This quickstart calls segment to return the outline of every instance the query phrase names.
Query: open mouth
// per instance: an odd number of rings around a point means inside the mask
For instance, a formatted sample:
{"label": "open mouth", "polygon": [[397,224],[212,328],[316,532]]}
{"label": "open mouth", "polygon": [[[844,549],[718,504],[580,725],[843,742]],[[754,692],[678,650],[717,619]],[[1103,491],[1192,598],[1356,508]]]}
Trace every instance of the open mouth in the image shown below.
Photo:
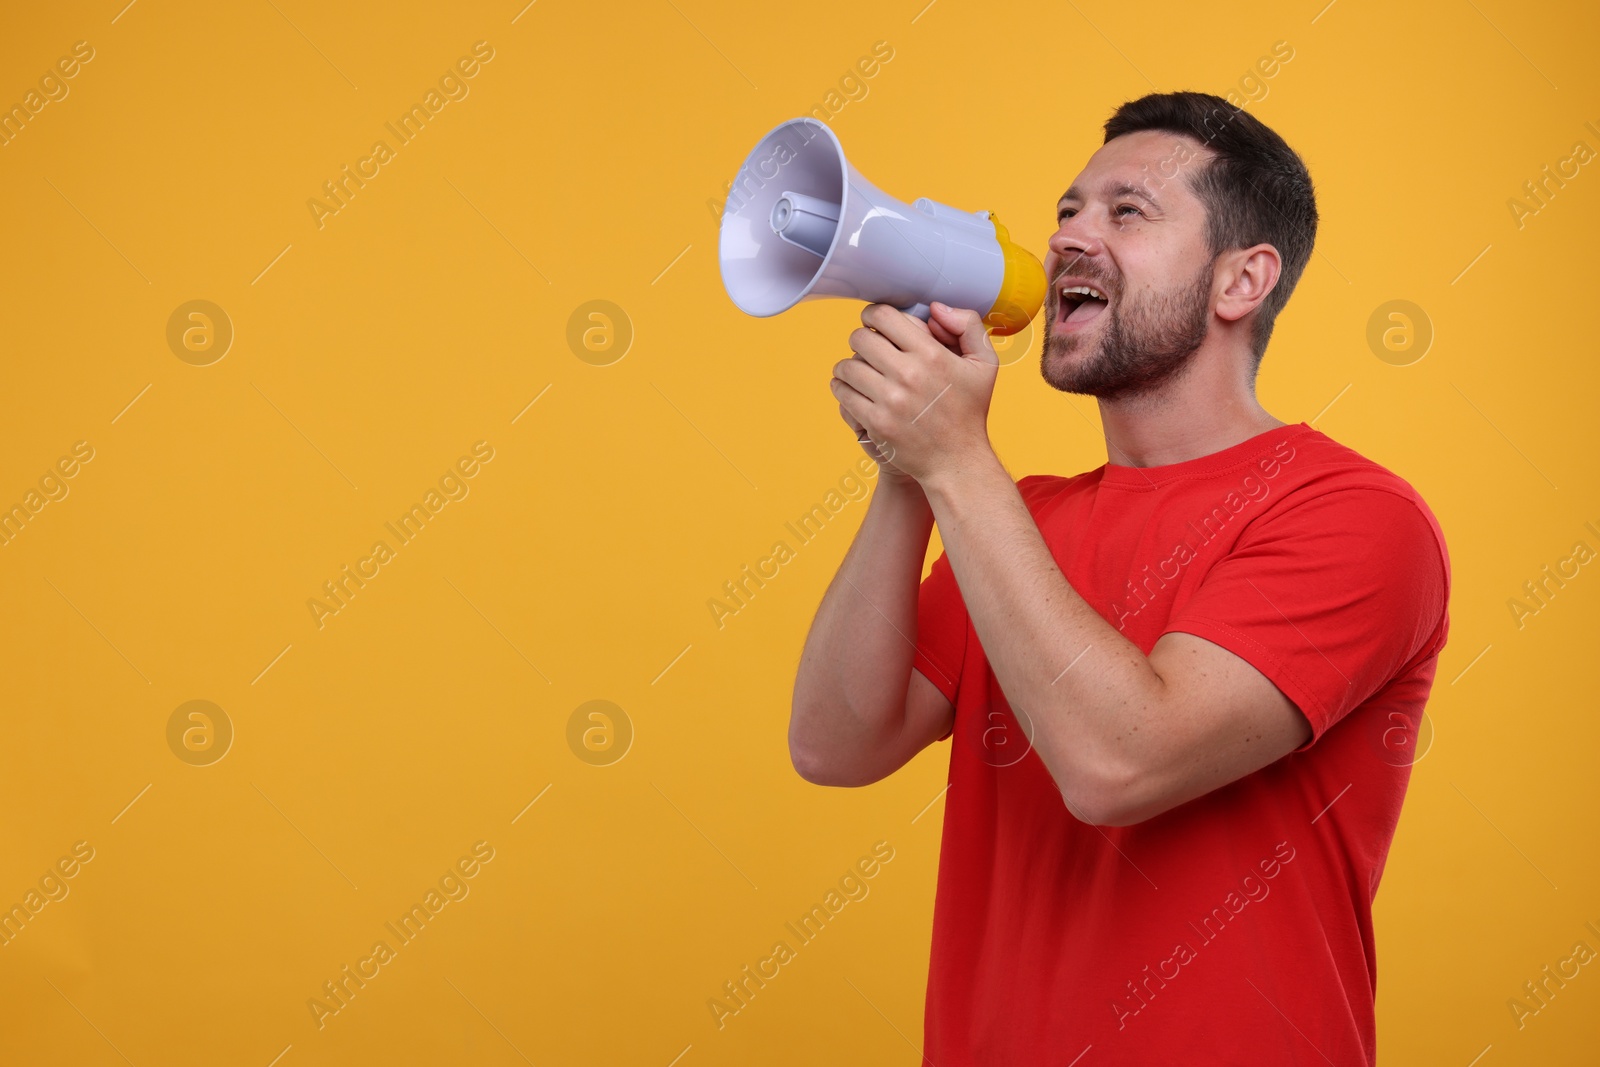
{"label": "open mouth", "polygon": [[1092,286],[1077,285],[1063,288],[1058,292],[1058,306],[1055,326],[1068,330],[1080,328],[1098,317],[1108,307],[1108,300],[1104,292]]}

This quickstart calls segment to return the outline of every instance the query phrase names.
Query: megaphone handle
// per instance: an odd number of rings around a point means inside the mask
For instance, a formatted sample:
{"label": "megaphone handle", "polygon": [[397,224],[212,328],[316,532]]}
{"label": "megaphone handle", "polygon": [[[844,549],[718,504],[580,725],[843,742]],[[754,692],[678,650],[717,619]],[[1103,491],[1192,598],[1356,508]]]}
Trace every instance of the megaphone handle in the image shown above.
{"label": "megaphone handle", "polygon": [[931,312],[931,307],[925,303],[919,303],[899,309],[904,312],[914,316],[926,322],[930,320]]}

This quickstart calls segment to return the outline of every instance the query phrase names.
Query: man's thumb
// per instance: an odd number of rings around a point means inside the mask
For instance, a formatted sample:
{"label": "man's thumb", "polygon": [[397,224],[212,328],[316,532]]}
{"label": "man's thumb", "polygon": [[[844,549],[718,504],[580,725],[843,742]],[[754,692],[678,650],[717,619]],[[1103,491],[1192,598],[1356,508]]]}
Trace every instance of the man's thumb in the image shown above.
{"label": "man's thumb", "polygon": [[938,316],[941,324],[957,337],[962,356],[976,357],[990,363],[998,365],[998,358],[988,338],[987,332],[980,316],[975,310],[954,308],[936,301],[930,305],[932,313]]}

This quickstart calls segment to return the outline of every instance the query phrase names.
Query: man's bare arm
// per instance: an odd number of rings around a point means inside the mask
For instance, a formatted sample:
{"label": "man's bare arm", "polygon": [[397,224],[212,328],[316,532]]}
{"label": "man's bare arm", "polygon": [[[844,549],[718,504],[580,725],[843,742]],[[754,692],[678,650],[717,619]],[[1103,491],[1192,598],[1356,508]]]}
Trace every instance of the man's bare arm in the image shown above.
{"label": "man's bare arm", "polygon": [[1310,739],[1312,728],[1297,707],[1251,664],[1213,643],[1186,633],[1165,634],[1147,656],[1103,618],[1065,580],[1009,474],[993,454],[964,460],[923,484],[972,623],[1008,702],[1033,719],[1034,746],[1075,816],[1094,825],[1127,825],[1147,819],[1272,763]]}
{"label": "man's bare arm", "polygon": [[907,477],[882,472],[861,527],[820,604],[804,645],[795,683],[789,734],[791,759],[800,776],[819,785],[863,786],[887,776],[952,727],[954,711],[942,692],[913,668],[919,584],[934,517],[920,485]]}

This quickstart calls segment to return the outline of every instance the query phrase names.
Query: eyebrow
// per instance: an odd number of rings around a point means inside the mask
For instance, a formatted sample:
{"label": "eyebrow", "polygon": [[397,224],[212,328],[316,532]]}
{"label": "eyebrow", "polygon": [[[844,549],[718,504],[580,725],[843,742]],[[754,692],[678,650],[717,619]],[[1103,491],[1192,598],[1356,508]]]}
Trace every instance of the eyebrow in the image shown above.
{"label": "eyebrow", "polygon": [[[1107,187],[1106,191],[1110,199],[1125,196],[1131,196],[1142,200],[1160,210],[1162,205],[1143,188],[1124,181],[1113,184]],[[1057,206],[1059,210],[1064,202],[1070,199],[1083,200],[1084,196],[1083,192],[1077,185],[1073,185],[1059,198]]]}

